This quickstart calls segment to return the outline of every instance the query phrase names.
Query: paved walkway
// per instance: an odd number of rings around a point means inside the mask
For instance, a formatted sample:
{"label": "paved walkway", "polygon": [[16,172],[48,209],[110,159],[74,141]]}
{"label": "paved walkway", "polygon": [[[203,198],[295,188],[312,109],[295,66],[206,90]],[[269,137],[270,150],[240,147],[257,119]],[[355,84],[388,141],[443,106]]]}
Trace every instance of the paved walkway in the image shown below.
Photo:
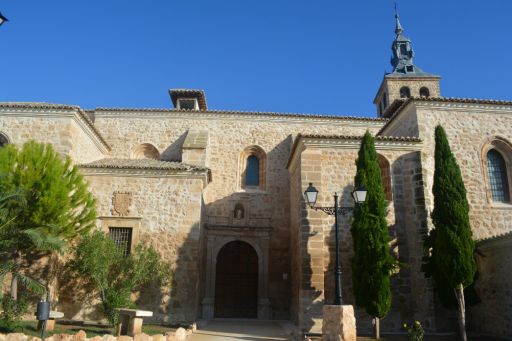
{"label": "paved walkway", "polygon": [[279,322],[275,321],[240,320],[227,320],[215,320],[209,321],[206,325],[199,329],[188,338],[189,341],[241,341],[239,340],[250,341],[281,340],[288,340],[287,335]]}

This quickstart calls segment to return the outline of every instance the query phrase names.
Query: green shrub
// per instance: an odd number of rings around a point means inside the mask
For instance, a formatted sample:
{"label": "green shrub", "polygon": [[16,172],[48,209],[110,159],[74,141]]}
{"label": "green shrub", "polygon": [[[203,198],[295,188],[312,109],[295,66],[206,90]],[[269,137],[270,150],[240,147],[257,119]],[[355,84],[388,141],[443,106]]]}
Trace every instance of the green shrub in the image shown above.
{"label": "green shrub", "polygon": [[13,299],[10,296],[6,295],[2,297],[1,302],[2,311],[0,314],[0,332],[4,333],[8,333],[13,332],[17,329],[21,328],[21,319],[23,315],[27,312],[29,305],[28,300],[23,297],[18,297],[17,301]]}
{"label": "green shrub", "polygon": [[404,323],[403,327],[406,329],[408,336],[409,340],[414,341],[423,341],[424,335],[424,331],[422,326],[420,322],[416,320],[413,324],[409,325],[405,323]]}
{"label": "green shrub", "polygon": [[162,261],[158,253],[152,248],[143,244],[136,246],[134,252],[125,257],[107,234],[100,231],[96,231],[91,234],[83,237],[74,250],[75,259],[71,261],[72,268],[95,288],[101,302],[105,316],[114,327],[119,319],[115,308],[134,308],[135,304],[131,300],[131,294],[153,281],[157,281],[162,285],[169,284],[171,273],[169,264]]}

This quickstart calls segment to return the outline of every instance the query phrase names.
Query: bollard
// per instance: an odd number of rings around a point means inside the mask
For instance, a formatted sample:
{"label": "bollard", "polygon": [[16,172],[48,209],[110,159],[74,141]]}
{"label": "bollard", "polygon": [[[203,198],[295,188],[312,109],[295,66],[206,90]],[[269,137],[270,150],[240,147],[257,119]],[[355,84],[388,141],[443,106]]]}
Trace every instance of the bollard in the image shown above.
{"label": "bollard", "polygon": [[46,322],[49,318],[50,312],[50,302],[41,300],[37,305],[36,317],[38,321],[42,321],[42,333],[41,337],[43,341],[44,341],[45,337],[46,327]]}

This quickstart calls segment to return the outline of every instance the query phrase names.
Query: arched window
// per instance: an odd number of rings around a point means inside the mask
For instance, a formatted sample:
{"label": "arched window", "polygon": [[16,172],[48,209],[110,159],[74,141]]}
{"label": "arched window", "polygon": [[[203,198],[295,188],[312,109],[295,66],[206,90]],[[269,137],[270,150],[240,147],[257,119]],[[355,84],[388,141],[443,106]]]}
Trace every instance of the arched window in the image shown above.
{"label": "arched window", "polygon": [[1,133],[0,134],[0,148],[9,143],[9,139],[8,138],[5,134]]}
{"label": "arched window", "polygon": [[410,88],[406,86],[400,88],[400,97],[403,98],[407,98],[411,97],[411,95]]}
{"label": "arched window", "polygon": [[264,151],[260,147],[256,146],[247,147],[241,154],[240,159],[241,188],[254,188],[265,189],[266,181],[265,177],[266,163],[266,155]]}
{"label": "arched window", "polygon": [[246,173],[246,180],[245,182],[246,186],[259,186],[259,159],[254,155],[252,155],[247,158]]}
{"label": "arched window", "polygon": [[508,182],[507,175],[507,171],[505,161],[502,155],[495,149],[490,149],[487,154],[488,179],[492,197],[493,201],[504,202],[510,202],[510,195]]}
{"label": "arched window", "polygon": [[149,143],[143,143],[135,148],[132,154],[132,158],[137,159],[160,159],[160,154],[157,148],[151,144]]}
{"label": "arched window", "polygon": [[389,161],[383,156],[379,154],[377,155],[381,173],[381,179],[383,184],[385,196],[386,201],[391,201],[393,196],[392,193],[390,166]]}
{"label": "arched window", "polygon": [[426,87],[421,87],[419,93],[421,98],[428,98],[430,97],[430,93],[428,88]]}

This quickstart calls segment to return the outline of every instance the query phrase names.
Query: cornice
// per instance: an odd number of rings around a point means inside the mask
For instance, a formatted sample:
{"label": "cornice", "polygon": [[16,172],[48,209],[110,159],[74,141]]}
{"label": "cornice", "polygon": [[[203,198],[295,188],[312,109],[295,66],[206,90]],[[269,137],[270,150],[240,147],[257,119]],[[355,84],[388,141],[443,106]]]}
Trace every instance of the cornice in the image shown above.
{"label": "cornice", "polygon": [[80,171],[83,176],[101,176],[124,177],[149,178],[165,178],[188,179],[199,179],[203,181],[203,187],[204,189],[211,180],[211,174],[209,170],[191,171],[160,169],[144,169],[122,168],[95,168],[79,166]]}

